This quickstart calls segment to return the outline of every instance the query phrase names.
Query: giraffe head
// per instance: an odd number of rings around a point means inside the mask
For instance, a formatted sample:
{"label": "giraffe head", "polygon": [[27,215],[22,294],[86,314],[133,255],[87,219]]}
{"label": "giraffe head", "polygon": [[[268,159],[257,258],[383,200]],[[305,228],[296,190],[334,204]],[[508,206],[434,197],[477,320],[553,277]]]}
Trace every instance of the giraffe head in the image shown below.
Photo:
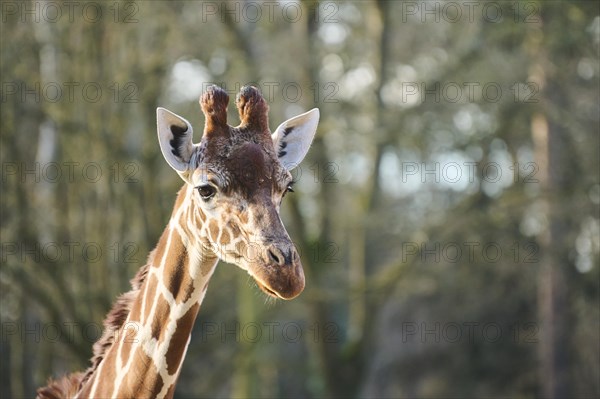
{"label": "giraffe head", "polygon": [[186,183],[185,199],[191,206],[183,222],[194,228],[198,245],[209,246],[211,252],[226,262],[235,264],[248,272],[264,292],[277,298],[290,299],[300,294],[304,287],[304,275],[299,255],[279,216],[280,204],[293,183],[290,171],[301,162],[307,152],[315,134],[319,118],[319,110],[315,109],[285,121],[271,134],[268,125],[268,105],[258,90],[251,86],[243,87],[235,100],[241,120],[238,127],[227,125],[227,108],[229,97],[226,91],[211,85],[200,98],[200,105],[205,117],[205,126],[201,143],[192,143],[192,127],[187,120],[163,108],[157,108],[157,123],[160,146],[165,159]]}

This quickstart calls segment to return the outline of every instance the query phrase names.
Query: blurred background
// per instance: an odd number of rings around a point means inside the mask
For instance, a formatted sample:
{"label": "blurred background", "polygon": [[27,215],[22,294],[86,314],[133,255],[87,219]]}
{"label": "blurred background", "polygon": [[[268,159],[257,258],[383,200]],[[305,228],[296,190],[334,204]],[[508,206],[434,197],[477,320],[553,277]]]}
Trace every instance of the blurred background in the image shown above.
{"label": "blurred background", "polygon": [[[203,122],[197,99],[210,83],[220,84],[233,98],[243,84],[255,83],[270,104],[270,127],[315,106],[322,111],[315,143],[295,174],[297,191],[285,199],[281,216],[300,251],[307,278],[306,292],[292,302],[268,301],[246,274],[230,264],[219,264],[198,317],[176,392],[176,398],[215,397],[598,397],[600,393],[599,233],[599,72],[600,16],[599,2],[256,1],[121,1],[101,2],[7,1],[1,3],[1,292],[0,391],[5,398],[30,397],[49,377],[87,368],[93,342],[100,336],[103,319],[117,295],[129,289],[129,283],[166,226],[181,180],[162,158],[156,137],[155,110],[159,105],[190,119],[199,141]],[[230,124],[237,125],[237,114],[231,106]]]}

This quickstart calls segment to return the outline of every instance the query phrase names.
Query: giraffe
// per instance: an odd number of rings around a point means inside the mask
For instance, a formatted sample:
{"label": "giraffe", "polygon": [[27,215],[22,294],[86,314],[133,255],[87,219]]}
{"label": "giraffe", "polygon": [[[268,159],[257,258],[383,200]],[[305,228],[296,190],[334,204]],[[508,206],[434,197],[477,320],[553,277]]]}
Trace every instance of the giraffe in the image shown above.
{"label": "giraffe", "polygon": [[252,86],[244,86],[235,99],[241,122],[236,128],[227,124],[228,93],[217,86],[209,86],[199,99],[205,118],[204,132],[200,144],[192,143],[192,126],[187,120],[163,108],[157,108],[157,132],[161,151],[166,161],[183,178],[184,184],[177,196],[170,220],[148,260],[131,281],[132,290],[118,297],[104,322],[104,333],[94,345],[94,353],[88,371],[68,375],[37,390],[38,398],[171,398],[191,336],[191,332],[210,279],[219,260],[235,264],[250,274],[262,291],[274,298],[291,299],[303,292],[305,281],[300,258],[279,216],[280,205],[287,192],[291,192],[293,181],[290,171],[302,161],[314,137],[319,119],[317,108],[282,122],[272,135],[268,126],[268,105],[258,89]]}

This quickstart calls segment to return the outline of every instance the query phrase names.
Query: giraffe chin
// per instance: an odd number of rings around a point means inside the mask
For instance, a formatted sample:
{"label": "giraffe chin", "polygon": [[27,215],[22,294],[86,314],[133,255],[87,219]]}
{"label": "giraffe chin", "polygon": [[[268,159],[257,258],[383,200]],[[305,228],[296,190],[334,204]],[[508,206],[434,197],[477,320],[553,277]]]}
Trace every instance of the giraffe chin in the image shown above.
{"label": "giraffe chin", "polygon": [[255,275],[252,275],[257,285],[263,292],[272,297],[286,300],[290,300],[300,295],[304,288],[304,277],[302,272],[302,278],[298,281],[293,284],[287,286],[286,289],[277,289],[272,285],[266,283],[262,281]]}
{"label": "giraffe chin", "polygon": [[255,281],[257,285],[263,292],[272,297],[279,298],[281,298],[276,292],[268,288],[263,284],[259,282],[259,281],[255,279]]}

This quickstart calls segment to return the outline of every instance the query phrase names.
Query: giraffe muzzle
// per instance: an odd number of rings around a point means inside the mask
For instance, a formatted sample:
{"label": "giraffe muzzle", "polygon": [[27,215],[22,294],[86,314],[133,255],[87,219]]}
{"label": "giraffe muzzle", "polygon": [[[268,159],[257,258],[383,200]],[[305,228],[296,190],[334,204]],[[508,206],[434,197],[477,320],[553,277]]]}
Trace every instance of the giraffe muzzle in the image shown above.
{"label": "giraffe muzzle", "polygon": [[302,265],[297,251],[291,243],[272,243],[264,247],[263,264],[254,266],[252,272],[254,278],[259,288],[269,295],[274,297],[288,300],[296,297],[304,290],[305,280]]}

